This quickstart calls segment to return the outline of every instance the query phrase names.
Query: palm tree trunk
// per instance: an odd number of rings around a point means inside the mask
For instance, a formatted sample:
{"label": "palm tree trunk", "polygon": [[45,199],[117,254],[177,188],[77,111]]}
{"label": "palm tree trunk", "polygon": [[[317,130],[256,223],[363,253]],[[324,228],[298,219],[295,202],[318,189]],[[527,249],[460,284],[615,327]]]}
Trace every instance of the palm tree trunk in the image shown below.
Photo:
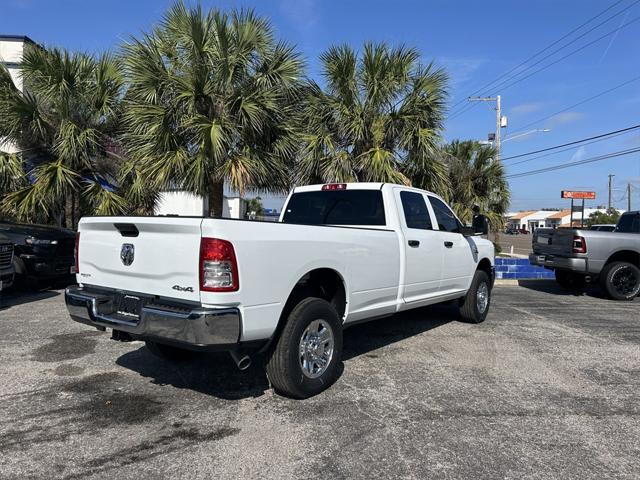
{"label": "palm tree trunk", "polygon": [[222,217],[223,211],[223,202],[224,182],[214,182],[209,190],[208,201],[209,217]]}

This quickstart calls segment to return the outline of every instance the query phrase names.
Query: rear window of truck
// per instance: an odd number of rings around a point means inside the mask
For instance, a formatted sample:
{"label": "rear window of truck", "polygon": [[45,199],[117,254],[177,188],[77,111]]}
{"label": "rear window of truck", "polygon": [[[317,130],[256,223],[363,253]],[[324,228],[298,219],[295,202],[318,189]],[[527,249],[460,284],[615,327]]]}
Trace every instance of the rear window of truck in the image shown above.
{"label": "rear window of truck", "polygon": [[283,219],[283,223],[321,225],[385,226],[386,222],[382,194],[380,190],[342,190],[340,191],[315,191],[294,193],[287,204]]}

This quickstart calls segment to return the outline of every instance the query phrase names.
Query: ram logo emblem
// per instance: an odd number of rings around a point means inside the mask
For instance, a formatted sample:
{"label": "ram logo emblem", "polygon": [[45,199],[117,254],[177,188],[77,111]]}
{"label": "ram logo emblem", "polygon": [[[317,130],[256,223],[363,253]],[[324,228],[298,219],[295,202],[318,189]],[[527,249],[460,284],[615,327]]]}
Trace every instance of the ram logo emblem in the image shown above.
{"label": "ram logo emblem", "polygon": [[124,266],[129,266],[133,263],[135,255],[135,248],[133,244],[126,243],[122,245],[121,249],[120,256],[122,262]]}

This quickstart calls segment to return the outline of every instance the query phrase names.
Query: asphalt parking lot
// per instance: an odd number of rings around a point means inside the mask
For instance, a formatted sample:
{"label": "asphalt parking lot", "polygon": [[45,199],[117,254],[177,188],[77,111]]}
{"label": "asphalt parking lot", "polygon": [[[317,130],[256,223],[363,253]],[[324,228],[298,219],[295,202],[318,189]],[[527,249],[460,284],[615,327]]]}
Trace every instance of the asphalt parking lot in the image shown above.
{"label": "asphalt parking lot", "polygon": [[174,365],[155,359],[141,343],[122,343],[68,320],[61,290],[18,296],[5,293],[0,305],[0,478],[119,478],[313,478],[359,478],[574,479],[640,478],[640,299],[628,304],[602,299],[596,290],[581,296],[567,295],[552,283],[534,283],[527,286],[496,286],[490,317],[481,326],[456,322],[452,306],[433,307],[358,326],[346,331],[343,375],[332,388],[311,400],[292,401],[273,394],[260,367],[240,373],[225,355],[202,356],[188,364]]}

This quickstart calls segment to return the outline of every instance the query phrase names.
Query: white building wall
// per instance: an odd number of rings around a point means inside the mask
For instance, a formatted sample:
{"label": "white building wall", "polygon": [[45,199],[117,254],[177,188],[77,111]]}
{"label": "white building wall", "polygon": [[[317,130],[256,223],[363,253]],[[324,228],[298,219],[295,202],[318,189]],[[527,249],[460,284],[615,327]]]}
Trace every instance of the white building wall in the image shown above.
{"label": "white building wall", "polygon": [[[2,38],[0,35],[0,61],[8,70],[14,83],[19,90],[23,92],[23,82],[20,70],[20,65],[22,62],[25,42],[23,38]],[[0,152],[13,153],[19,151],[13,143],[5,142],[0,139]]]}
{"label": "white building wall", "polygon": [[[204,216],[208,210],[207,205],[207,199],[189,192],[181,191],[167,191],[161,193],[154,209],[154,215],[161,215],[194,216]],[[246,207],[246,203],[241,197],[224,197],[223,206],[223,218],[233,218],[237,219],[244,218]]]}

